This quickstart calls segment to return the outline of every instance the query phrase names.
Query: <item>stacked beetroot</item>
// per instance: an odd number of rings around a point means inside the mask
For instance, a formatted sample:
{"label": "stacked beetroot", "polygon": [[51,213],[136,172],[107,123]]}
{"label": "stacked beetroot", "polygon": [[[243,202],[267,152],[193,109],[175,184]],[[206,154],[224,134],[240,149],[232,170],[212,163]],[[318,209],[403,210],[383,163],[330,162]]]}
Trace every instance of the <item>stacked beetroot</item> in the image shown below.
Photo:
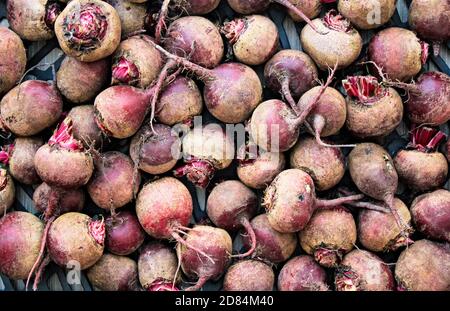
{"label": "stacked beetroot", "polygon": [[[157,291],[200,290],[209,281],[223,280],[223,290],[255,291],[259,290],[302,291],[448,290],[450,286],[450,192],[442,188],[448,179],[449,142],[443,149],[445,125],[450,119],[450,78],[442,72],[420,72],[428,57],[428,40],[436,47],[449,38],[449,19],[436,23],[421,16],[420,10],[439,18],[449,9],[446,1],[413,1],[409,20],[412,30],[390,26],[376,33],[369,44],[365,63],[358,63],[362,49],[361,30],[375,29],[391,20],[396,1],[379,1],[381,18],[374,21],[367,20],[367,6],[360,1],[228,0],[229,6],[241,16],[217,24],[202,16],[216,10],[219,0],[164,0],[156,13],[146,1],[97,0],[43,1],[8,0],[7,10],[10,27],[0,27],[0,124],[3,146],[0,152],[0,237],[0,264],[0,272],[12,279],[28,279],[36,290],[50,261],[66,269],[82,269],[97,290],[136,290]],[[27,59],[22,39],[31,41],[48,40],[55,35],[66,56],[52,81],[23,80]],[[295,22],[307,22],[299,35],[304,51],[281,50],[279,30],[270,19],[261,14],[273,3],[283,5]],[[30,213],[14,211],[15,189],[21,185],[36,185],[33,196],[34,208],[43,215],[40,219]],[[381,146],[402,123],[411,128],[409,143],[393,154]],[[205,122],[198,118],[206,109],[215,121]],[[264,85],[273,92],[269,99],[263,96]],[[261,78],[252,66],[265,66]],[[236,177],[223,180],[222,169]],[[384,259],[398,258],[395,267]]]}

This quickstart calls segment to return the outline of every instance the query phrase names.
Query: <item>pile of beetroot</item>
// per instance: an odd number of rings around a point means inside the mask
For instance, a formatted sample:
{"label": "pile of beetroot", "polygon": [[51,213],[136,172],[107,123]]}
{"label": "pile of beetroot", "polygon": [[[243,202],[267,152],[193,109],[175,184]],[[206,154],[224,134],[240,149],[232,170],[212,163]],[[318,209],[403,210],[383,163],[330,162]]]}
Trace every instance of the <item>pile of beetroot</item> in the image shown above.
{"label": "pile of beetroot", "polygon": [[[38,290],[48,266],[56,264],[68,272],[75,265],[84,271],[94,288],[107,291],[199,291],[210,281],[222,280],[220,289],[228,291],[336,291],[450,290],[450,191],[446,190],[450,144],[447,139],[450,116],[450,77],[442,72],[424,70],[428,58],[450,39],[449,0],[413,0],[409,11],[409,29],[386,26],[395,11],[396,1],[200,0],[123,1],[77,0],[67,1],[7,0],[7,16],[10,28],[0,26],[0,259],[0,273],[10,279],[26,281],[26,289]],[[28,66],[24,42],[49,40],[55,37],[66,56],[50,81],[24,80]],[[303,50],[282,49],[277,27],[263,12],[275,4],[301,26],[300,38]],[[16,189],[23,186],[32,188],[35,214],[15,209]],[[219,5],[231,8],[236,15],[219,18],[214,12]],[[392,148],[401,129],[410,129],[403,145]],[[371,29],[376,33],[364,47],[361,31]],[[376,1],[382,15],[374,19],[368,7]]]}

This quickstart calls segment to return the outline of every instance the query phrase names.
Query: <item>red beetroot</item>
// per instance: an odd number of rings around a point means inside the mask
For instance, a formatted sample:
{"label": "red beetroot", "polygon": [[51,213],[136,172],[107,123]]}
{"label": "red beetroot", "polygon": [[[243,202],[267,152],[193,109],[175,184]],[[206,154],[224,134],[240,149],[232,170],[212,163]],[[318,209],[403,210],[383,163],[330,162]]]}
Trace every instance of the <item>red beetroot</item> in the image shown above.
{"label": "red beetroot", "polygon": [[441,72],[426,72],[420,76],[415,84],[409,85],[398,85],[411,91],[410,92],[409,100],[405,103],[409,118],[412,122],[420,124],[425,123],[429,125],[440,125],[445,123],[450,120],[450,108],[448,104],[450,100],[450,77]]}
{"label": "red beetroot", "polygon": [[[413,32],[407,29],[395,27],[391,27],[381,31],[374,36],[369,43],[368,54],[369,59],[377,64],[389,78],[394,81],[398,80],[403,81],[409,80],[419,73],[428,56],[428,45],[421,42]],[[397,43],[402,41],[402,45]]]}
{"label": "red beetroot", "polygon": [[444,184],[447,179],[448,169],[448,164],[445,156],[441,153],[436,151],[439,145],[445,137],[445,133],[426,127],[420,127],[418,128],[413,128],[411,136],[411,141],[404,150],[400,150],[394,158],[394,163],[400,179],[411,189],[422,192],[434,189]]}
{"label": "red beetroot", "polygon": [[347,112],[346,126],[353,135],[363,138],[371,137],[384,136],[390,134],[400,123],[403,117],[403,103],[401,98],[395,89],[382,86],[374,76],[351,76],[341,82],[347,94],[346,102]]}
{"label": "red beetroot", "polygon": [[168,58],[173,60],[181,66],[195,74],[200,79],[204,82],[204,98],[206,106],[212,115],[224,123],[238,123],[243,122],[250,116],[252,112],[259,104],[262,98],[262,87],[259,78],[253,69],[245,65],[238,63],[224,63],[211,70],[209,70],[193,63],[184,58],[176,56],[156,45],[157,48]]}
{"label": "red beetroot", "polygon": [[234,55],[238,61],[248,65],[259,65],[264,63],[279,49],[279,35],[276,25],[267,17],[260,15],[251,15],[240,18],[237,18],[229,22],[224,23],[224,25],[221,29],[221,31],[226,37],[232,46]]}
{"label": "red beetroot", "polygon": [[316,63],[320,69],[324,70],[337,64],[337,69],[342,69],[347,67],[357,59],[362,49],[363,42],[361,37],[357,30],[353,28],[349,21],[334,10],[330,10],[322,19],[319,18],[312,21],[312,23],[320,32],[315,31],[310,25],[306,25],[302,30],[300,37],[303,49]]}
{"label": "red beetroot", "polygon": [[[266,214],[261,214],[252,219],[250,223],[255,233],[256,239],[256,247],[252,257],[273,263],[280,263],[285,261],[291,257],[295,250],[297,245],[297,239],[295,233],[282,233],[273,229],[270,225]],[[250,249],[252,242],[249,235],[244,235],[243,240],[244,246],[248,249]]]}
{"label": "red beetroot", "polygon": [[91,198],[96,205],[104,209],[111,210],[111,213],[114,213],[115,209],[122,207],[132,201],[138,190],[140,183],[140,174],[134,175],[134,165],[132,161],[127,155],[115,151],[111,151],[99,155],[95,162],[95,171],[87,186],[87,190]]}
{"label": "red beetroot", "polygon": [[[186,235],[184,243],[177,243],[177,253],[183,272],[190,278],[198,278],[196,284],[184,290],[193,291],[200,290],[208,280],[216,280],[224,273],[226,268],[230,262],[230,255],[232,252],[232,241],[230,236],[225,230],[208,226],[197,225]],[[195,248],[199,249],[203,253],[199,253]],[[194,247],[187,247],[188,244]]]}
{"label": "red beetroot", "polygon": [[416,242],[408,248],[403,251],[398,259],[395,270],[395,277],[397,281],[399,290],[420,291],[447,291],[450,286],[450,249],[449,245],[430,241],[425,239]]}
{"label": "red beetroot", "polygon": [[4,216],[0,220],[0,272],[13,280],[26,279],[34,263],[38,257],[41,240],[44,229],[43,223],[35,216],[30,213],[14,211]]}
{"label": "red beetroot", "polygon": [[1,217],[6,214],[6,211],[11,207],[14,202],[15,196],[15,188],[14,183],[11,177],[8,173],[6,169],[0,168],[0,217]]}
{"label": "red beetroot", "polygon": [[[395,218],[392,213],[384,213],[372,210],[360,210],[358,218],[358,238],[361,244],[368,250],[375,252],[384,252],[395,251],[400,248],[407,246],[414,242],[408,237],[412,230],[409,230],[407,235],[403,234],[397,223]],[[396,198],[394,200],[394,207],[403,223],[410,225],[411,223],[411,215],[406,205],[400,200],[400,199]]]}
{"label": "red beetroot", "polygon": [[61,10],[61,6],[57,1],[39,0],[7,0],[7,17],[11,28],[21,37],[26,40],[33,41],[42,41],[51,39],[54,35],[53,29],[55,21]]}
{"label": "red beetroot", "polygon": [[413,0],[409,9],[409,24],[414,31],[418,33],[421,38],[432,41],[435,55],[439,55],[440,44],[450,39],[450,28],[448,27],[449,17],[448,13],[450,10],[450,2],[447,0]]}
{"label": "red beetroot", "polygon": [[186,175],[189,181],[202,188],[206,188],[210,181],[213,177],[216,170],[221,170],[227,168],[231,164],[235,154],[234,143],[231,139],[218,124],[211,123],[202,127],[196,127],[186,134],[182,141],[185,164],[174,171],[175,177],[180,177]]}
{"label": "red beetroot", "polygon": [[55,21],[55,32],[61,49],[68,55],[85,62],[93,62],[104,58],[112,54],[116,49],[120,43],[121,31],[121,23],[120,18],[116,10],[106,2],[97,0],[77,0],[70,1]]}
{"label": "red beetroot", "polygon": [[18,181],[24,184],[31,185],[39,183],[40,179],[34,167],[34,157],[36,152],[43,144],[43,140],[39,137],[17,137],[14,142],[2,151],[0,151],[0,162],[1,162],[8,166],[10,174]]}
{"label": "red beetroot", "polygon": [[0,26],[0,75],[2,78],[0,82],[0,96],[2,96],[12,88],[21,78],[25,71],[27,59],[26,52],[22,41],[18,35],[6,27]]}
{"label": "red beetroot", "polygon": [[97,262],[97,263],[88,270],[86,274],[92,286],[97,289],[104,291],[128,291],[137,290],[138,274],[136,262],[128,257],[118,256],[111,254],[104,254]]}
{"label": "red beetroot", "polygon": [[121,42],[113,56],[112,73],[112,84],[125,84],[135,86],[141,88],[145,88],[155,81],[159,74],[163,66],[163,61],[160,52],[155,49],[148,41],[152,39],[148,36],[138,35],[129,38]]}
{"label": "red beetroot", "polygon": [[47,249],[52,260],[60,266],[65,267],[72,261],[77,261],[81,270],[87,269],[92,266],[100,259],[103,254],[104,247],[105,227],[104,220],[94,220],[85,214],[69,212],[58,217],[52,224],[48,233]]}
{"label": "red beetroot", "polygon": [[335,286],[337,291],[391,291],[395,289],[395,281],[389,266],[385,263],[377,256],[367,251],[357,249],[359,250],[354,250],[345,256],[340,266],[336,269],[335,280]]}
{"label": "red beetroot", "polygon": [[169,52],[182,57],[188,57],[194,63],[207,68],[213,68],[218,66],[224,55],[224,48],[222,38],[217,27],[206,18],[198,16],[182,17],[174,21],[168,28],[166,36],[163,41],[165,47]]}
{"label": "red beetroot", "polygon": [[296,145],[292,149],[290,156],[290,167],[304,170],[313,178],[317,191],[323,191],[331,189],[339,183],[343,177],[345,172],[345,159],[342,151],[338,148],[327,147],[319,144],[317,142],[314,138],[303,136],[298,141]]}
{"label": "red beetroot", "polygon": [[106,238],[105,245],[107,250],[112,253],[118,255],[129,255],[139,248],[145,239],[145,235],[144,231],[140,225],[137,216],[128,211],[121,211],[113,216],[108,216],[105,221],[106,227]]}
{"label": "red beetroot", "polygon": [[224,277],[223,290],[226,291],[272,291],[273,289],[275,276],[272,268],[268,265],[262,262],[254,260],[245,260],[234,264],[229,268]]}
{"label": "red beetroot", "polygon": [[62,108],[63,104],[62,99],[54,83],[49,83],[44,81],[34,80],[29,80],[20,84],[7,93],[2,99],[0,105],[0,116],[4,127],[19,136],[32,136],[51,126],[57,122],[62,113]]}
{"label": "red beetroot", "polygon": [[328,210],[322,210],[316,211],[304,229],[299,232],[299,238],[300,244],[306,253],[314,256],[315,260],[324,267],[333,267],[339,264],[345,254],[352,250],[356,242],[357,234],[355,222],[351,213],[342,207],[338,207]]}
{"label": "red beetroot", "polygon": [[122,37],[127,37],[128,35],[136,32],[145,30],[146,26],[146,22],[148,18],[147,7],[142,1],[113,0],[107,0],[106,2],[113,6],[119,16],[121,23],[121,29]]}
{"label": "red beetroot", "polygon": [[443,240],[449,242],[450,242],[450,192],[444,189],[440,189],[433,192],[424,194],[417,197],[412,203],[411,208],[412,217],[417,229],[429,237],[435,239]]}
{"label": "red beetroot", "polygon": [[59,90],[64,97],[71,102],[77,104],[87,102],[95,98],[96,94],[97,96],[108,81],[108,77],[110,74],[110,61],[107,59],[103,59],[93,62],[88,63],[80,61],[75,58],[66,55],[56,75],[56,83]]}
{"label": "red beetroot", "polygon": [[266,85],[271,89],[282,94],[286,101],[293,107],[296,103],[293,98],[297,99],[302,95],[317,84],[318,75],[318,71],[316,66],[312,59],[306,54],[297,50],[282,50],[273,56],[266,64],[264,70],[264,76]]}
{"label": "red beetroot", "polygon": [[325,270],[315,262],[311,256],[301,255],[303,256],[298,256],[291,259],[283,266],[278,277],[278,290],[283,291],[327,291],[328,287],[326,280],[327,276]]}
{"label": "red beetroot", "polygon": [[156,175],[166,173],[174,167],[179,159],[181,146],[181,141],[176,132],[168,126],[160,124],[155,124],[153,127],[156,132],[152,132],[150,124],[145,124],[133,138],[130,145],[130,155],[136,167],[150,174]]}
{"label": "red beetroot", "polygon": [[396,8],[396,0],[368,0],[364,1],[352,0],[338,0],[338,11],[359,29],[367,30],[377,28],[387,23],[391,18],[395,12]]}
{"label": "red beetroot", "polygon": [[207,14],[211,12],[217,8],[220,2],[220,0],[187,0],[184,2],[187,2],[185,8],[188,14],[191,15],[203,15]]}
{"label": "red beetroot", "polygon": [[[60,215],[69,212],[80,212],[84,208],[85,200],[85,192],[81,189],[58,189],[58,196],[59,196],[56,209],[55,214]],[[35,190],[33,194],[33,198],[34,206],[36,210],[42,213],[48,212],[47,210],[49,202],[51,199],[53,189],[45,183],[41,183]]]}
{"label": "red beetroot", "polygon": [[176,254],[171,248],[158,242],[152,242],[143,247],[140,252],[138,263],[139,281],[143,288],[148,291],[175,291],[179,290],[175,286],[180,280],[180,275],[177,275],[178,261]]}
{"label": "red beetroot", "polygon": [[196,116],[201,115],[203,108],[203,99],[199,89],[195,82],[191,79],[183,76],[178,76],[175,80],[166,87],[161,93],[156,109],[156,118],[162,123],[171,126],[181,123],[190,125],[193,121],[192,119]]}
{"label": "red beetroot", "polygon": [[252,243],[251,247],[246,253],[234,256],[242,258],[251,255],[255,249],[256,245],[256,237],[251,225],[249,219],[254,217],[257,211],[258,203],[258,198],[252,191],[239,181],[233,180],[229,180],[216,185],[211,192],[207,201],[207,212],[210,219],[217,227],[230,231],[234,231],[240,228],[244,228]]}
{"label": "red beetroot", "polygon": [[94,170],[93,161],[91,155],[85,151],[81,142],[75,139],[72,134],[72,122],[70,118],[66,118],[59,126],[46,144],[39,148],[35,155],[34,162],[36,171],[43,181],[50,186],[68,189],[77,188],[87,184]]}
{"label": "red beetroot", "polygon": [[88,148],[94,146],[100,145],[102,141],[102,133],[95,120],[95,114],[93,105],[83,105],[74,107],[69,111],[68,116],[72,121],[72,129],[74,138],[82,142],[85,147]]}

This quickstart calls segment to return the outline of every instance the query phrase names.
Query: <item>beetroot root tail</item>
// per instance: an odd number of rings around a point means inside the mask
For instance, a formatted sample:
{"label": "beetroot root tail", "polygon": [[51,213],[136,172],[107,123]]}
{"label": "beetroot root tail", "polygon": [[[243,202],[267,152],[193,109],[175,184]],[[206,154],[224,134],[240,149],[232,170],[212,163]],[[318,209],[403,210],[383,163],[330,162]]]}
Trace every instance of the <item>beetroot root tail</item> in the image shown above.
{"label": "beetroot root tail", "polygon": [[203,276],[204,277],[200,277],[195,285],[192,286],[185,289],[185,291],[197,291],[201,289],[209,279],[209,277]]}
{"label": "beetroot root tail", "polygon": [[316,207],[319,208],[324,209],[333,208],[337,206],[351,202],[357,201],[362,199],[365,196],[363,194],[359,194],[357,195],[353,195],[339,198],[335,199],[329,200],[316,199]]}
{"label": "beetroot root tail", "polygon": [[209,260],[214,264],[215,262],[213,258],[201,250],[189,243],[184,239],[177,233],[176,232],[172,232],[172,237],[179,243],[195,251],[199,254],[203,256]]}
{"label": "beetroot root tail", "polygon": [[44,269],[49,264],[51,260],[49,254],[47,254],[44,258],[37,271],[35,277],[33,285],[33,291],[37,291],[39,283],[40,283]]}
{"label": "beetroot root tail", "polygon": [[156,26],[155,33],[155,41],[159,44],[161,41],[162,36],[162,32],[167,28],[166,25],[166,21],[168,14],[169,5],[171,0],[164,0],[162,5],[160,11],[158,18],[158,22]]}
{"label": "beetroot root tail", "polygon": [[237,258],[244,258],[251,255],[255,251],[256,247],[256,236],[254,231],[248,219],[244,217],[243,217],[241,221],[242,226],[244,227],[247,233],[250,237],[251,241],[251,245],[250,249],[246,252],[241,254],[233,255],[230,257]]}

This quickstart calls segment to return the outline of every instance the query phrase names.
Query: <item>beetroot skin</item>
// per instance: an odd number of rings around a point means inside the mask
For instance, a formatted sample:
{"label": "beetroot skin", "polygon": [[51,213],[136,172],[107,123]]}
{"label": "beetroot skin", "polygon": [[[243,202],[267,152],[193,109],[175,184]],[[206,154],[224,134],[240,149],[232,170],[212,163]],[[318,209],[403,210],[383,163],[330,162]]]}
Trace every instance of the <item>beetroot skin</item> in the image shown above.
{"label": "beetroot skin", "polygon": [[[69,212],[80,212],[84,208],[85,200],[85,192],[81,189],[58,189],[57,215],[63,214]],[[44,213],[47,209],[51,195],[52,187],[45,183],[41,183],[35,190],[33,194],[33,200],[35,208],[37,211]]]}
{"label": "beetroot skin", "polygon": [[[223,274],[230,261],[230,255],[232,252],[232,241],[230,236],[225,230],[208,226],[197,225],[185,236],[185,244],[177,243],[177,254],[180,261],[182,270],[190,279],[198,278],[196,284],[186,289],[188,291],[195,291],[201,289],[208,280],[216,280]],[[186,247],[187,243],[203,251],[205,255],[201,254],[191,247]]]}
{"label": "beetroot skin", "polygon": [[62,267],[66,267],[71,264],[71,261],[77,261],[81,270],[87,269],[92,266],[100,259],[103,254],[104,246],[105,229],[104,220],[94,220],[84,214],[71,212],[58,217],[51,225],[48,235],[47,248],[50,256],[53,261]]}
{"label": "beetroot skin", "polygon": [[145,233],[140,225],[136,216],[128,211],[121,211],[113,217],[114,216],[108,216],[105,221],[106,229],[106,239],[105,246],[108,251],[116,255],[129,255],[139,248],[144,241],[145,237]]}
{"label": "beetroot skin", "polygon": [[311,256],[301,255],[303,256],[298,256],[291,259],[283,266],[278,277],[278,290],[283,291],[327,291],[328,287],[326,281],[327,276],[325,270],[315,262]]}
{"label": "beetroot skin", "polygon": [[173,249],[158,242],[151,242],[141,249],[138,262],[139,281],[144,289],[150,291],[174,291],[178,290],[175,286],[180,280],[180,275],[177,276],[178,259]]}
{"label": "beetroot skin", "polygon": [[[364,1],[354,0],[338,0],[338,11],[359,29],[367,30],[377,28],[387,23],[391,18],[395,12],[396,8],[396,0],[368,0]],[[374,9],[379,10],[375,13]]]}
{"label": "beetroot skin", "polygon": [[22,212],[11,212],[0,219],[0,272],[10,278],[14,280],[26,279],[39,255],[39,251],[44,228],[42,221],[38,218],[30,213]]}
{"label": "beetroot skin", "polygon": [[0,168],[0,217],[1,217],[6,214],[6,211],[13,205],[15,197],[15,186],[13,180],[9,174],[8,173],[6,169]]}
{"label": "beetroot skin", "polygon": [[135,261],[127,257],[119,256],[111,254],[104,254],[97,262],[97,263],[88,270],[86,274],[91,284],[96,288],[103,291],[128,291],[137,289],[137,265]]}
{"label": "beetroot skin", "polygon": [[93,105],[80,105],[72,108],[68,113],[68,117],[72,119],[72,129],[74,138],[80,141],[87,148],[101,144],[102,140],[102,133],[95,120],[95,114]]}
{"label": "beetroot skin", "polygon": [[440,189],[433,192],[424,194],[417,197],[413,202],[411,206],[411,211],[413,218],[413,220],[418,230],[433,239],[438,239],[450,242],[450,192],[444,189]]}
{"label": "beetroot skin", "polygon": [[220,2],[220,0],[185,0],[187,4],[185,8],[188,14],[191,15],[203,15],[207,14],[211,12],[217,8]]}
{"label": "beetroot skin", "polygon": [[358,249],[351,252],[345,256],[340,267],[337,268],[335,278],[335,286],[337,291],[391,291],[395,289],[395,281],[389,266],[382,261],[379,257],[367,251]]}
{"label": "beetroot skin", "polygon": [[121,29],[122,37],[125,38],[131,34],[140,31],[144,30],[146,27],[146,22],[148,18],[147,9],[147,5],[142,3],[146,1],[111,0],[107,0],[106,2],[113,6],[119,16],[121,23]]}
{"label": "beetroot skin", "polygon": [[399,290],[420,291],[447,291],[450,287],[450,250],[449,245],[430,241],[425,239],[417,241],[412,245],[401,253],[396,265],[395,272],[395,277],[397,281]]}
{"label": "beetroot skin", "polygon": [[39,137],[17,137],[10,148],[8,165],[10,174],[18,181],[24,184],[31,185],[39,183],[40,179],[35,169],[34,164],[34,156],[37,151],[43,144],[43,140]]}
{"label": "beetroot skin", "polygon": [[268,265],[262,262],[254,260],[246,260],[233,264],[227,271],[224,278],[223,291],[272,291],[274,284],[275,275],[271,267]]}
{"label": "beetroot skin", "polygon": [[2,78],[0,81],[0,96],[2,96],[12,88],[21,78],[25,71],[27,59],[25,48],[22,41],[17,34],[10,30],[6,27],[0,26],[0,75]]}

